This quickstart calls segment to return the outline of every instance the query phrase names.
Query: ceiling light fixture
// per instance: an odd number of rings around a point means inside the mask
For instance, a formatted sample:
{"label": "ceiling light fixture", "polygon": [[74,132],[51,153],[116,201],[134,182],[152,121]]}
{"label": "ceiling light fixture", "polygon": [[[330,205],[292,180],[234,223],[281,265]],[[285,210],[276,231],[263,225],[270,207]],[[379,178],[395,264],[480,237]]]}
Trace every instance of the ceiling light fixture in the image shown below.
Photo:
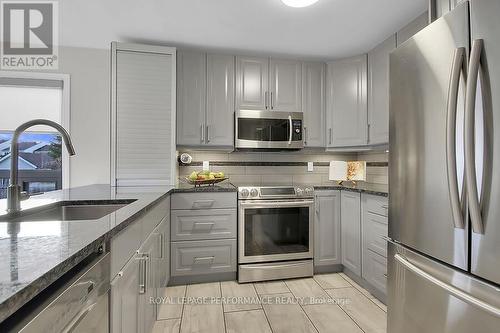
{"label": "ceiling light fixture", "polygon": [[284,4],[291,7],[300,8],[309,6],[319,1],[320,0],[281,0]]}

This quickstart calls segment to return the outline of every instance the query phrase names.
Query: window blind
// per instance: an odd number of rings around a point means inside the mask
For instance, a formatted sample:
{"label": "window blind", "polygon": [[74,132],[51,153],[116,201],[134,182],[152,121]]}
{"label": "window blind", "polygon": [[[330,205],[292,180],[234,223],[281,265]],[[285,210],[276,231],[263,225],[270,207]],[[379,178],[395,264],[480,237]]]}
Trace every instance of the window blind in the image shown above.
{"label": "window blind", "polygon": [[172,85],[173,81],[175,59],[172,54],[167,54],[116,50],[116,90],[114,98],[116,98],[116,148],[115,152],[116,156],[116,186],[165,185],[174,183],[175,160],[173,160],[175,149],[173,122],[175,118],[175,110],[173,105],[175,89]]}

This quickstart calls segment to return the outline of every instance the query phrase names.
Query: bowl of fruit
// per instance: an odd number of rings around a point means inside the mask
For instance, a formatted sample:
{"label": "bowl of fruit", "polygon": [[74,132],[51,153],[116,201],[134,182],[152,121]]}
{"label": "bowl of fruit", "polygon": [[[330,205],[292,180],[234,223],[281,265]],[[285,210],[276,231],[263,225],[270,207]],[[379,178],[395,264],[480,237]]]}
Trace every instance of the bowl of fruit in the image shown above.
{"label": "bowl of fruit", "polygon": [[229,178],[225,176],[224,172],[218,172],[202,171],[196,172],[198,171],[193,171],[190,175],[185,178],[188,183],[196,186],[207,185],[213,185]]}

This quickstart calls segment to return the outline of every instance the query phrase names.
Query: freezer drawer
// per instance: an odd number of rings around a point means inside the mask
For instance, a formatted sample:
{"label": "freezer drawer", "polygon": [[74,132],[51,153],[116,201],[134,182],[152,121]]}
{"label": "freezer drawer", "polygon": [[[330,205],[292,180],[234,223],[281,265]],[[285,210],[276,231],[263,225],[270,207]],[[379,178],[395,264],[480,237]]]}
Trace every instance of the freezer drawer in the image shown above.
{"label": "freezer drawer", "polygon": [[471,333],[487,333],[498,332],[500,325],[500,290],[468,275],[420,255],[401,246],[389,243],[388,288],[388,333]]}

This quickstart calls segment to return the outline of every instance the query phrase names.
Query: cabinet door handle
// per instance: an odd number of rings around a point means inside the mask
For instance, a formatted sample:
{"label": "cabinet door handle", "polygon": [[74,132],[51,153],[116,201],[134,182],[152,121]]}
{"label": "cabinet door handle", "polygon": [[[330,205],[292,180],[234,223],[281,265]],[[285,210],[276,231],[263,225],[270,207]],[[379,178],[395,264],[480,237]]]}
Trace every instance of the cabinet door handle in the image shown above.
{"label": "cabinet door handle", "polygon": [[273,109],[274,108],[273,103],[273,93],[271,90],[270,95],[270,101],[271,109]]}
{"label": "cabinet door handle", "polygon": [[370,134],[371,126],[369,123],[367,126],[367,144],[371,143],[370,142]]}
{"label": "cabinet door handle", "polygon": [[208,143],[210,142],[209,129],[209,125],[207,125],[206,128],[206,142]]}
{"label": "cabinet door handle", "polygon": [[201,143],[204,143],[204,126],[202,123],[200,126],[201,135],[200,138]]}
{"label": "cabinet door handle", "polygon": [[268,107],[268,93],[266,90],[265,95],[265,108],[267,111]]}
{"label": "cabinet door handle", "polygon": [[307,145],[307,127],[304,126],[304,145]]}
{"label": "cabinet door handle", "polygon": [[332,128],[329,128],[329,145],[333,144],[332,143]]}
{"label": "cabinet door handle", "polygon": [[148,255],[143,255],[139,260],[139,294],[143,294],[146,292],[147,286],[147,263]]}
{"label": "cabinet door handle", "polygon": [[163,233],[159,233],[160,249],[160,258],[163,259],[164,259],[164,248]]}

